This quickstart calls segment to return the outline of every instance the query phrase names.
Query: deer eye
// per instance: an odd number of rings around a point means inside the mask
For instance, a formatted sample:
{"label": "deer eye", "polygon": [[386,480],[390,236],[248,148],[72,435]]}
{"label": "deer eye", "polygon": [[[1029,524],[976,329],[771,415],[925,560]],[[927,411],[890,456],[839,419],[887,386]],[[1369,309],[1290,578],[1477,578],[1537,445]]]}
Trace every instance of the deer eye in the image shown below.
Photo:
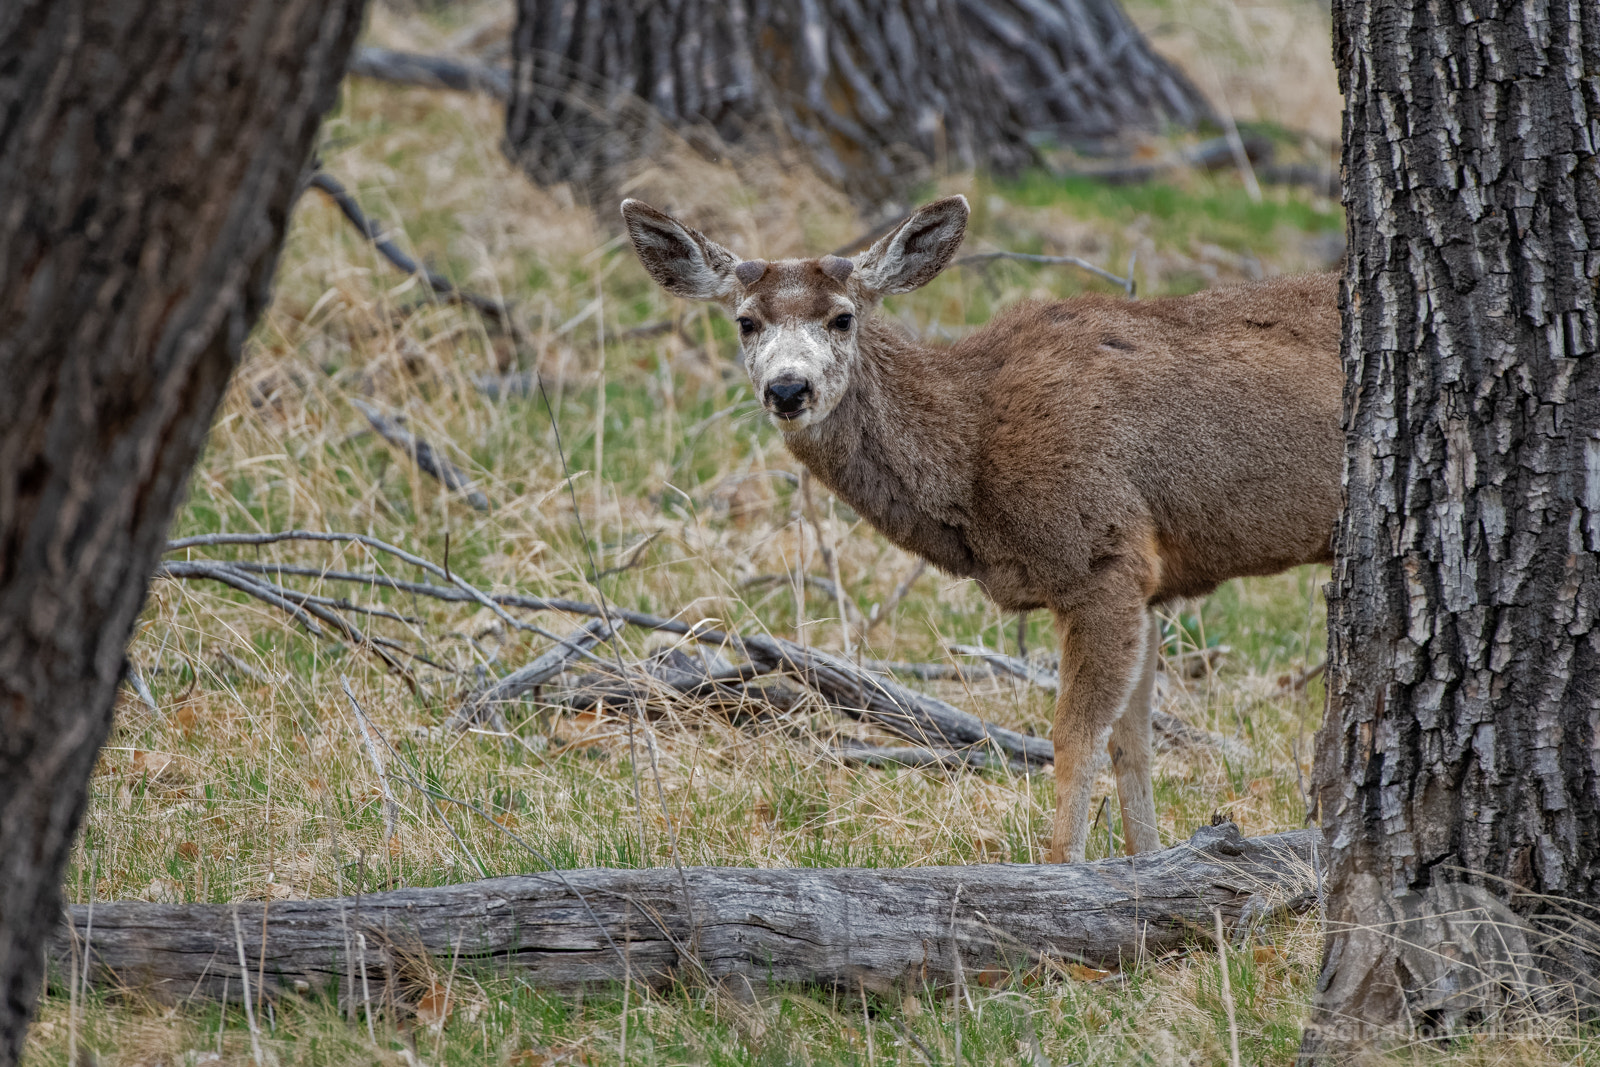
{"label": "deer eye", "polygon": [[748,317],[740,316],[736,321],[742,335],[747,336],[752,334],[757,330],[757,325],[754,320]]}
{"label": "deer eye", "polygon": [[854,318],[852,314],[846,313],[838,316],[830,322],[830,327],[837,331],[844,332],[849,330],[853,322]]}

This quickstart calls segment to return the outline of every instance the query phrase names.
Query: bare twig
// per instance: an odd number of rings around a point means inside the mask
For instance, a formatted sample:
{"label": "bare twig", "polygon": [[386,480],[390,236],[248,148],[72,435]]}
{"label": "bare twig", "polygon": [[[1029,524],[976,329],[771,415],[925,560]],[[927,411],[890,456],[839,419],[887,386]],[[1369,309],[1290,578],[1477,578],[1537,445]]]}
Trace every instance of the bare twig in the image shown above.
{"label": "bare twig", "polygon": [[355,714],[364,743],[377,775],[385,806],[385,843],[395,840],[398,829],[399,806],[390,787],[387,773],[364,711],[360,706],[346,678],[341,676],[340,680],[341,686]]}
{"label": "bare twig", "polygon": [[438,480],[448,488],[462,494],[470,506],[479,511],[487,511],[490,503],[484,493],[472,487],[471,481],[463,471],[443,455],[427,440],[409,432],[396,420],[384,415],[371,405],[358,398],[350,398],[351,404],[361,412],[375,431],[388,442],[405,452],[422,471]]}
{"label": "bare twig", "polygon": [[238,915],[238,908],[235,904],[232,915],[243,993],[243,1001],[251,1038],[253,1062],[259,1067],[264,1063],[255,1016],[250,993],[248,968],[246,960],[241,926]]}
{"label": "bare twig", "polygon": [[[419,689],[413,673],[378,642],[370,639],[358,628],[319,601],[326,599],[285,589],[272,583],[253,579],[236,566],[224,561],[185,560],[161,562],[155,574],[159,577],[214,580],[233,587],[286,612],[315,637],[327,636],[310,615],[314,615],[333,626],[343,639],[359,648],[367,648],[403,679],[414,693]],[[360,610],[351,604],[347,610]]]}
{"label": "bare twig", "polygon": [[125,658],[123,665],[123,677],[138,698],[151,712],[159,714],[160,710],[150,690],[130,659]]}
{"label": "bare twig", "polygon": [[524,693],[556,676],[584,651],[613,633],[609,623],[600,618],[586,623],[558,642],[556,646],[527,665],[507,675],[488,688],[469,696],[450,718],[449,724],[459,729],[486,724],[503,733],[507,728],[497,705],[514,701]]}
{"label": "bare twig", "polygon": [[[1240,758],[1246,754],[1245,750],[1231,738],[1191,725],[1174,715],[1152,707],[1151,714],[1152,726],[1157,736],[1173,748],[1208,747],[1219,750],[1231,758]],[[1052,692],[1059,691],[1059,677],[1055,672],[1037,666],[1029,662],[978,646],[957,645],[950,649],[954,653],[980,658],[992,667]],[[1218,646],[1218,651],[1227,652],[1226,646]]]}
{"label": "bare twig", "polygon": [[[836,656],[769,635],[743,636],[689,625],[682,621],[611,607],[610,620],[690,637],[703,644],[737,648],[766,672],[787,671],[795,673],[845,714],[875,723],[921,745],[998,751],[1018,771],[1036,769],[1054,760],[1050,742],[996,726],[968,714],[939,699],[910,690],[887,677],[874,674]],[[605,619],[607,613],[594,605],[574,600],[501,594],[489,596],[431,562],[364,534],[285,531],[265,534],[212,534],[170,542],[169,551],[208,545],[259,545],[291,540],[362,543],[448,580],[454,588],[393,579],[382,575],[295,568],[286,565],[237,563],[239,570],[306,575],[399,589],[448,601],[471,601],[484,605],[519,629],[545,633],[542,629],[519,621],[506,614],[507,606],[537,611],[554,610]],[[166,567],[178,568],[176,560]]]}
{"label": "bare twig", "polygon": [[880,605],[875,605],[865,623],[863,634],[868,634],[881,622],[895,611],[918,579],[925,571],[928,565],[927,559],[919,558],[908,574],[895,589],[887,600]]}

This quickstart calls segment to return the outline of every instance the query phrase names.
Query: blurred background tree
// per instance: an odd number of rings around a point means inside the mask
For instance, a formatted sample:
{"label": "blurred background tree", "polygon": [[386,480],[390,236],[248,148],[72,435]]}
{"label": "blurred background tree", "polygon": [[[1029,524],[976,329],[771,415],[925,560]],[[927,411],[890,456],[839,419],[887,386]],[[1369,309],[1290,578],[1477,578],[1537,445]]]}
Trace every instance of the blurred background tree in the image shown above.
{"label": "blurred background tree", "polygon": [[519,0],[507,121],[507,151],[540,183],[571,182],[594,202],[614,196],[636,161],[656,155],[667,141],[681,138],[713,158],[726,144],[792,152],[859,203],[880,203],[944,166],[1013,172],[1033,160],[1036,143],[1109,137],[1129,129],[1194,125],[1212,115],[1206,100],[1187,78],[1155,53],[1115,0],[812,0],[798,4],[759,0],[589,0],[583,3]]}

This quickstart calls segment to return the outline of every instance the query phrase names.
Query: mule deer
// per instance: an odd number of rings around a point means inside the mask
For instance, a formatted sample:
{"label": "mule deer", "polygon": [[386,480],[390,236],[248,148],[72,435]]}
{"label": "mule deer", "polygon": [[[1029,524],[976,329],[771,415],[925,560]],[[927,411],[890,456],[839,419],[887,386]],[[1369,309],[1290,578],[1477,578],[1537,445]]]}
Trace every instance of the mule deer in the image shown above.
{"label": "mule deer", "polygon": [[1288,277],[1172,298],[1137,302],[1096,296],[1011,307],[986,327],[945,348],[920,343],[875,312],[880,297],[922,287],[949,264],[964,236],[969,206],[959,195],[929,203],[857,259],[745,260],[660,211],[632,199],[621,205],[634,248],[650,275],[673,295],[718,302],[736,319],[749,378],[789,449],[819,480],[895,543],[952,575],[976,578],[992,601],[1007,611],[1052,610],[1061,644],[1061,687],[1053,725],[1056,801],[1051,860],[1082,860],[1087,842],[1094,749],[1108,739],[1129,853],[1160,847],[1151,778],[1150,703],[1160,640],[1151,606],[1204,594],[1231,577],[1270,574],[1300,563],[1327,562],[1341,495],[1339,316],[1335,275]]}

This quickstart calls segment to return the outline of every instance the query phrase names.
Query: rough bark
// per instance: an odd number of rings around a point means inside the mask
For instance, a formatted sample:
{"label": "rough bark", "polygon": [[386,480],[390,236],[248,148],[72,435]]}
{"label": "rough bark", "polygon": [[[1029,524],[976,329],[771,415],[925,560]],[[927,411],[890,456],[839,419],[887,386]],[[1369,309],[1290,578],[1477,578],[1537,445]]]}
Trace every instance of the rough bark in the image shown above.
{"label": "rough bark", "polygon": [[44,942],[60,916],[60,879],[86,803],[88,776],[109,724],[124,651],[178,501],[245,338],[264,304],[285,222],[320,116],[331,103],[360,22],[361,0],[136,2],[21,0],[0,7],[0,431],[0,1066],[15,1063],[40,984]]}
{"label": "rough bark", "polygon": [[1593,906],[1600,894],[1600,384],[1595,287],[1600,274],[1600,85],[1600,9],[1593,4],[1451,5],[1335,0],[1335,50],[1345,96],[1344,184],[1348,223],[1344,356],[1347,507],[1338,530],[1329,605],[1328,716],[1318,744],[1316,786],[1332,852],[1328,885],[1328,937],[1306,1052],[1333,1059],[1369,1043],[1412,1038],[1521,1010],[1544,1011],[1567,997],[1594,1005]]}
{"label": "rough bark", "polygon": [[958,0],[967,43],[1028,132],[1051,134],[1062,140],[1109,137],[1134,129],[1169,123],[1187,128],[1215,118],[1207,102],[1190,80],[1153,50],[1116,0]]}
{"label": "rough bark", "polygon": [[[955,977],[954,935],[966,982],[1071,961],[1110,968],[1206,938],[1219,908],[1229,928],[1254,922],[1292,901],[1308,902],[1319,832],[1311,830],[1247,839],[1228,824],[1203,828],[1188,842],[1158,853],[1072,865],[986,865],[897,869],[766,869],[710,868],[566,871],[345,898],[272,902],[263,941],[261,903],[226,905],[97,904],[93,912],[91,979],[172,999],[238,996],[238,928],[252,981],[264,969],[266,994],[337,990],[341,999],[361,998],[364,983],[379,1005],[429,986],[418,961],[514,973],[549,991],[572,990],[631,978],[658,986],[678,978],[755,985],[802,982],[878,991],[952,983]],[[73,906],[77,945],[63,926],[52,941],[53,972],[64,976],[89,933],[87,907]]]}
{"label": "rough bark", "polygon": [[822,176],[867,203],[894,197],[938,165],[1011,170],[1033,158],[1026,137],[1032,128],[1061,137],[1103,136],[1127,126],[1191,121],[1207,112],[1203,100],[1187,81],[1155,55],[1113,0],[814,0],[803,5],[772,0],[583,0],[577,3],[519,0],[506,140],[512,157],[539,182],[572,182],[595,202],[611,197],[638,160],[647,159],[680,136],[716,155],[725,144],[745,143],[762,152],[780,145],[796,149]]}

